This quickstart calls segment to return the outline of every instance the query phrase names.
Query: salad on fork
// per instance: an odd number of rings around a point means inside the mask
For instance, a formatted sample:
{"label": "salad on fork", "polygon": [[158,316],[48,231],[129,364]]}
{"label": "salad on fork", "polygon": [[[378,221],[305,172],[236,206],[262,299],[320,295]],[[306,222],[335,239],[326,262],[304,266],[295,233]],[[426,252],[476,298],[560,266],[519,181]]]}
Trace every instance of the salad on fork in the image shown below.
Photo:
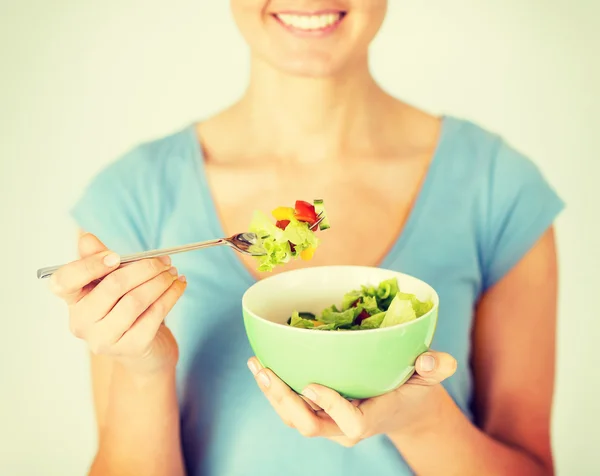
{"label": "salad on fork", "polygon": [[281,265],[289,262],[290,260],[300,258],[306,261],[311,260],[320,241],[315,235],[316,231],[331,228],[325,209],[323,200],[317,198],[312,204],[305,201],[297,200],[294,207],[278,207],[271,212],[275,222],[262,212],[256,211],[249,228],[250,232],[254,233],[261,239],[261,243],[266,254],[255,257],[259,262],[258,271],[272,271],[275,266]]}

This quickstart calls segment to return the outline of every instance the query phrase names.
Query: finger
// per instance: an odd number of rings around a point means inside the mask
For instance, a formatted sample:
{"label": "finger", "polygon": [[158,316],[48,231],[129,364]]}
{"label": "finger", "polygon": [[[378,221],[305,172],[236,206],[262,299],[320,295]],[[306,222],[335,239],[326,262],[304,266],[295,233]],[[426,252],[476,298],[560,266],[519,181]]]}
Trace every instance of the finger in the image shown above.
{"label": "finger", "polygon": [[[117,270],[113,272],[104,279],[88,294],[78,302],[77,307],[87,311],[79,313],[76,310],[75,315],[83,314],[83,318],[89,323],[98,321],[108,314],[122,297],[139,286],[151,280],[160,274],[170,269],[171,261],[169,257],[164,257],[156,259],[148,259],[133,263],[129,266]],[[93,310],[91,314],[89,310]]]}
{"label": "finger", "polygon": [[457,367],[457,361],[449,354],[442,352],[429,351],[419,356],[416,362],[416,373],[411,379],[412,383],[417,383],[429,385],[435,385],[440,383],[454,374]]}
{"label": "finger", "polygon": [[354,439],[361,439],[365,434],[367,429],[366,420],[362,411],[358,406],[347,400],[335,391],[321,385],[311,384],[302,392],[304,396],[311,400],[321,407],[331,417],[347,438]]}
{"label": "finger", "polygon": [[70,303],[77,298],[82,288],[94,281],[103,277],[118,268],[120,262],[120,258],[116,253],[106,250],[68,264],[62,267],[50,277],[50,287],[53,293]]}
{"label": "finger", "polygon": [[358,439],[351,439],[345,436],[340,436],[334,437],[336,436],[332,437],[327,438],[344,447],[350,448],[354,446],[360,442],[362,440]]}
{"label": "finger", "polygon": [[82,232],[79,237],[78,242],[78,246],[79,256],[83,258],[108,250],[108,249],[95,235],[86,232]]}
{"label": "finger", "polygon": [[296,428],[302,435],[307,437],[328,436],[338,436],[342,433],[334,424],[318,417],[311,409],[304,400],[291,389],[269,369],[265,369],[256,358],[249,359],[248,366],[255,377],[259,387],[262,391],[284,423],[293,428]]}
{"label": "finger", "polygon": [[313,410],[313,412],[317,413],[323,410],[322,409],[321,407],[320,407],[315,403],[310,400],[304,396],[303,395],[299,395],[306,404],[307,405]]}
{"label": "finger", "polygon": [[103,344],[111,345],[117,342],[142,314],[170,288],[173,283],[177,278],[177,271],[174,267],[169,270],[162,273],[134,289],[121,298],[115,306],[105,317],[95,324],[94,329],[94,333],[101,339]]}
{"label": "finger", "polygon": [[[108,249],[95,235],[81,230],[79,234],[78,243],[78,250],[80,258],[84,258],[106,250]],[[86,285],[72,301],[76,302],[91,292],[101,279],[101,278]]]}
{"label": "finger", "polygon": [[181,276],[172,283],[172,284],[163,295],[152,304],[149,307],[135,322],[131,327],[121,338],[115,346],[118,353],[138,355],[143,355],[147,350],[148,346],[154,339],[165,318],[173,308],[184,292],[187,286],[187,282],[185,276]]}

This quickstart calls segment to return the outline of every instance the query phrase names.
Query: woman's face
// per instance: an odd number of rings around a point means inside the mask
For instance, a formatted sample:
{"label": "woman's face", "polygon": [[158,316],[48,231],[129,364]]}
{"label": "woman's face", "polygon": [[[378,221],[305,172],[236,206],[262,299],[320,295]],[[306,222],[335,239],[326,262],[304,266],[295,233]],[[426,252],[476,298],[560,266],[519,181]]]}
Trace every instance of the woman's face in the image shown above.
{"label": "woman's face", "polygon": [[250,46],[253,55],[260,58],[279,70],[301,76],[324,77],[333,75],[363,61],[366,57],[369,45],[382,24],[387,9],[387,0],[230,0],[234,18],[242,34]]}

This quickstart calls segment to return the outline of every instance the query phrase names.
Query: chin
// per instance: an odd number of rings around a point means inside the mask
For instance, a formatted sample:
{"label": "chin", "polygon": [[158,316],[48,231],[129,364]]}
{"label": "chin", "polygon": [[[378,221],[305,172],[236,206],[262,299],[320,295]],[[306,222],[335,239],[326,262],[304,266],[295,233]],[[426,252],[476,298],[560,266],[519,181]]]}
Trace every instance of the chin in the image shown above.
{"label": "chin", "polygon": [[318,78],[333,78],[342,74],[345,74],[363,64],[367,65],[367,54],[365,53],[364,57],[359,57],[343,55],[343,51],[338,51],[336,55],[332,55],[328,52],[312,52],[309,54],[288,53],[280,52],[274,55],[269,55],[263,58],[266,63],[272,68],[282,73],[297,77]]}
{"label": "chin", "polygon": [[343,66],[330,62],[300,59],[296,60],[292,59],[288,59],[287,61],[276,64],[272,64],[275,68],[284,73],[294,76],[312,78],[325,78],[334,77],[338,75],[340,71],[344,70]]}

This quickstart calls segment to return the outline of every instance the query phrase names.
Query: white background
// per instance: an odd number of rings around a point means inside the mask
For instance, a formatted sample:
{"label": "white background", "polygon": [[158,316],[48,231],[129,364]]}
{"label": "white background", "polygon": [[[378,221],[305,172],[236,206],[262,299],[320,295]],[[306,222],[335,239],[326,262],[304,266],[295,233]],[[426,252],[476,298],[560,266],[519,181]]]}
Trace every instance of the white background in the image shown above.
{"label": "white background", "polygon": [[[96,445],[84,348],[68,334],[64,309],[35,278],[35,269],[74,257],[74,227],[66,213],[88,180],[103,166],[136,143],[169,133],[191,121],[209,115],[233,100],[243,90],[248,62],[243,44],[234,27],[226,0],[13,0],[0,0],[0,168],[2,272],[0,279],[2,332],[0,336],[1,387],[0,416],[0,475],[80,475],[85,472]],[[442,112],[466,117],[504,135],[513,145],[534,158],[569,206],[559,220],[558,231],[562,277],[559,332],[559,362],[554,424],[555,455],[560,475],[600,475],[600,400],[597,344],[600,332],[600,316],[590,302],[599,296],[600,191],[591,188],[600,171],[597,140],[599,100],[600,1],[594,0],[458,0],[390,1],[390,14],[373,48],[373,71],[385,87],[402,98],[435,113]],[[515,372],[527,372],[527,360],[537,358],[534,348]]]}

